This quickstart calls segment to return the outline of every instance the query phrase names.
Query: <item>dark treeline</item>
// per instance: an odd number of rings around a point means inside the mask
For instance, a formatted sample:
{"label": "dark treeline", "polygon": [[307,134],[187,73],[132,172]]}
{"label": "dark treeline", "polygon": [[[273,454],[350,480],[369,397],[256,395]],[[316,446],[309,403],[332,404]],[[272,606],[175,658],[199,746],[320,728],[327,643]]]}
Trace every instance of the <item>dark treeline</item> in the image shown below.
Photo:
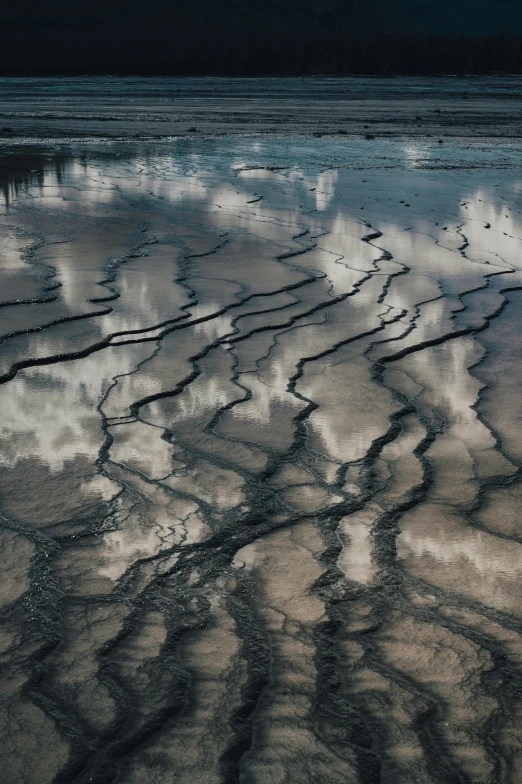
{"label": "dark treeline", "polygon": [[454,74],[521,73],[522,25],[522,0],[276,0],[162,0],[85,0],[76,4],[60,0],[18,0],[7,5],[0,20],[0,70],[4,73],[99,73],[193,75],[271,75],[325,73],[332,74]]}
{"label": "dark treeline", "polygon": [[221,51],[213,46],[208,55],[203,48],[196,55],[190,54],[160,64],[160,72],[187,75],[221,74],[226,75],[294,75],[319,74],[355,75],[360,74],[381,75],[484,74],[499,73],[522,74],[522,36],[499,34],[491,36],[470,37],[463,34],[447,34],[389,33],[385,35],[359,36],[344,33],[341,29],[336,35],[323,35],[280,40],[277,35],[251,40],[247,51],[241,46],[224,46]]}
{"label": "dark treeline", "polygon": [[378,75],[397,74],[407,75],[452,74],[480,74],[499,73],[522,74],[522,36],[501,33],[491,36],[470,37],[462,34],[405,34],[397,33],[383,36],[371,41],[340,35],[337,46],[335,64],[329,63],[332,70],[342,73],[351,74],[359,72]]}
{"label": "dark treeline", "polygon": [[81,62],[67,64],[15,65],[0,64],[0,72],[7,74],[43,75],[48,74],[79,74],[208,75],[297,75],[316,74],[421,75],[444,74],[522,74],[522,36],[501,33],[490,36],[472,36],[453,34],[388,33],[384,35],[358,36],[338,30],[336,34],[302,35],[289,39],[267,29],[264,36],[258,28],[257,35],[245,43],[245,39],[227,40],[226,36],[200,41],[197,49],[177,43],[176,47],[151,51],[142,43],[140,62],[127,62],[123,52],[119,61]]}

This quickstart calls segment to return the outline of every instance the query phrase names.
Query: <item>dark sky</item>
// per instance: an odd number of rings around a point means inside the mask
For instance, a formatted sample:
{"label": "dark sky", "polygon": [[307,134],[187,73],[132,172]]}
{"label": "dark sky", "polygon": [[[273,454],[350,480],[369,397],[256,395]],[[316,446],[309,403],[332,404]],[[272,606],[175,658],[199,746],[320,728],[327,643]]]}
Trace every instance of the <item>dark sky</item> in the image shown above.
{"label": "dark sky", "polygon": [[285,48],[294,51],[296,58],[323,46],[325,50],[342,35],[364,37],[370,42],[375,34],[392,33],[464,33],[471,36],[495,33],[502,29],[522,35],[522,0],[370,0],[333,0],[321,3],[314,0],[166,0],[96,0],[84,3],[66,3],[61,0],[19,0],[2,13],[0,33],[0,66],[30,69],[53,66],[119,69],[128,66],[136,70],[187,63],[203,63],[212,70],[212,63],[237,61],[239,66],[246,58],[255,65],[255,58],[284,58]]}

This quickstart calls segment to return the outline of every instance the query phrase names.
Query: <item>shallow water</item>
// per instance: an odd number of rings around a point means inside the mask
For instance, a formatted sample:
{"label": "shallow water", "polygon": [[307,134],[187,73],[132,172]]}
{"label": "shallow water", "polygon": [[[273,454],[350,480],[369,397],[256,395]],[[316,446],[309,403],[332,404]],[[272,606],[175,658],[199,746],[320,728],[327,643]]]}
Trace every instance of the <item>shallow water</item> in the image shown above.
{"label": "shallow water", "polygon": [[1,352],[0,531],[3,549],[1,630],[3,782],[42,782],[364,782],[518,782],[522,776],[521,473],[522,236],[520,151],[511,144],[435,144],[274,138],[265,140],[180,140],[169,143],[102,143],[4,147],[0,161],[0,314]]}

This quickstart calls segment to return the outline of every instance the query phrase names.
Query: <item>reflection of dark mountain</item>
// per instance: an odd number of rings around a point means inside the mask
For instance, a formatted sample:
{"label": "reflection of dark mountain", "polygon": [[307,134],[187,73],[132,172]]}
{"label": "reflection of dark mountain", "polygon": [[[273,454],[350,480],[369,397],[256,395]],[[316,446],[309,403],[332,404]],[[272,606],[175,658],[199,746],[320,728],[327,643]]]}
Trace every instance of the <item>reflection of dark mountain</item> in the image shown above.
{"label": "reflection of dark mountain", "polygon": [[53,154],[46,154],[37,148],[29,150],[25,149],[14,148],[4,153],[0,161],[0,192],[8,205],[11,198],[19,194],[22,188],[37,184],[43,187],[46,173],[52,170],[60,183],[62,174],[69,161],[67,155]]}
{"label": "reflection of dark mountain", "polygon": [[367,72],[481,72],[495,70],[520,71],[520,39],[497,37],[502,30],[522,36],[522,0],[470,0],[456,4],[451,0],[335,0],[328,5],[307,0],[268,0],[263,3],[244,0],[156,0],[153,4],[138,0],[70,4],[65,12],[62,3],[55,0],[42,4],[33,0],[21,0],[3,19],[0,34],[0,66],[5,70],[71,69],[189,73],[274,73],[320,71]]}

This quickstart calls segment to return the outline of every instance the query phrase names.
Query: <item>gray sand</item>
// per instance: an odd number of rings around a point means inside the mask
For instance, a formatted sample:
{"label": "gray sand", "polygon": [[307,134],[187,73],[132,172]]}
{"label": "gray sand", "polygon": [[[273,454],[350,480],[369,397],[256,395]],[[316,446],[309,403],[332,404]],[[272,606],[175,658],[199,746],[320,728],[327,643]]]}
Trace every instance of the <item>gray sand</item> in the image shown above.
{"label": "gray sand", "polygon": [[[522,529],[520,520],[522,445],[522,158],[513,118],[516,81],[498,81],[503,97],[467,99],[464,130],[441,145],[411,123],[404,138],[365,139],[359,125],[371,116],[421,113],[447,137],[456,132],[456,81],[429,80],[425,100],[413,82],[372,82],[370,99],[354,80],[293,81],[278,135],[257,134],[283,109],[281,96],[246,104],[246,87],[228,82],[151,80],[132,105],[120,82],[84,80],[76,92],[55,80],[18,82],[18,93],[0,99],[7,130],[0,157],[0,539],[2,547],[0,602],[0,751],[4,784],[231,784],[453,784],[515,784],[522,779]],[[182,133],[193,122],[202,131],[164,141],[111,141],[94,134]],[[301,111],[308,84],[350,89],[345,107],[318,90]],[[338,124],[354,136],[305,136],[305,128],[335,129]],[[174,109],[164,108],[174,83],[183,91]],[[390,122],[378,125],[380,134],[404,134],[404,128]],[[485,121],[474,125],[475,141],[465,138],[474,111]],[[220,91],[215,118],[205,94]],[[17,134],[52,137],[52,141],[24,141]],[[467,92],[494,82],[467,80]],[[87,84],[97,94],[86,103],[80,96]]]}

